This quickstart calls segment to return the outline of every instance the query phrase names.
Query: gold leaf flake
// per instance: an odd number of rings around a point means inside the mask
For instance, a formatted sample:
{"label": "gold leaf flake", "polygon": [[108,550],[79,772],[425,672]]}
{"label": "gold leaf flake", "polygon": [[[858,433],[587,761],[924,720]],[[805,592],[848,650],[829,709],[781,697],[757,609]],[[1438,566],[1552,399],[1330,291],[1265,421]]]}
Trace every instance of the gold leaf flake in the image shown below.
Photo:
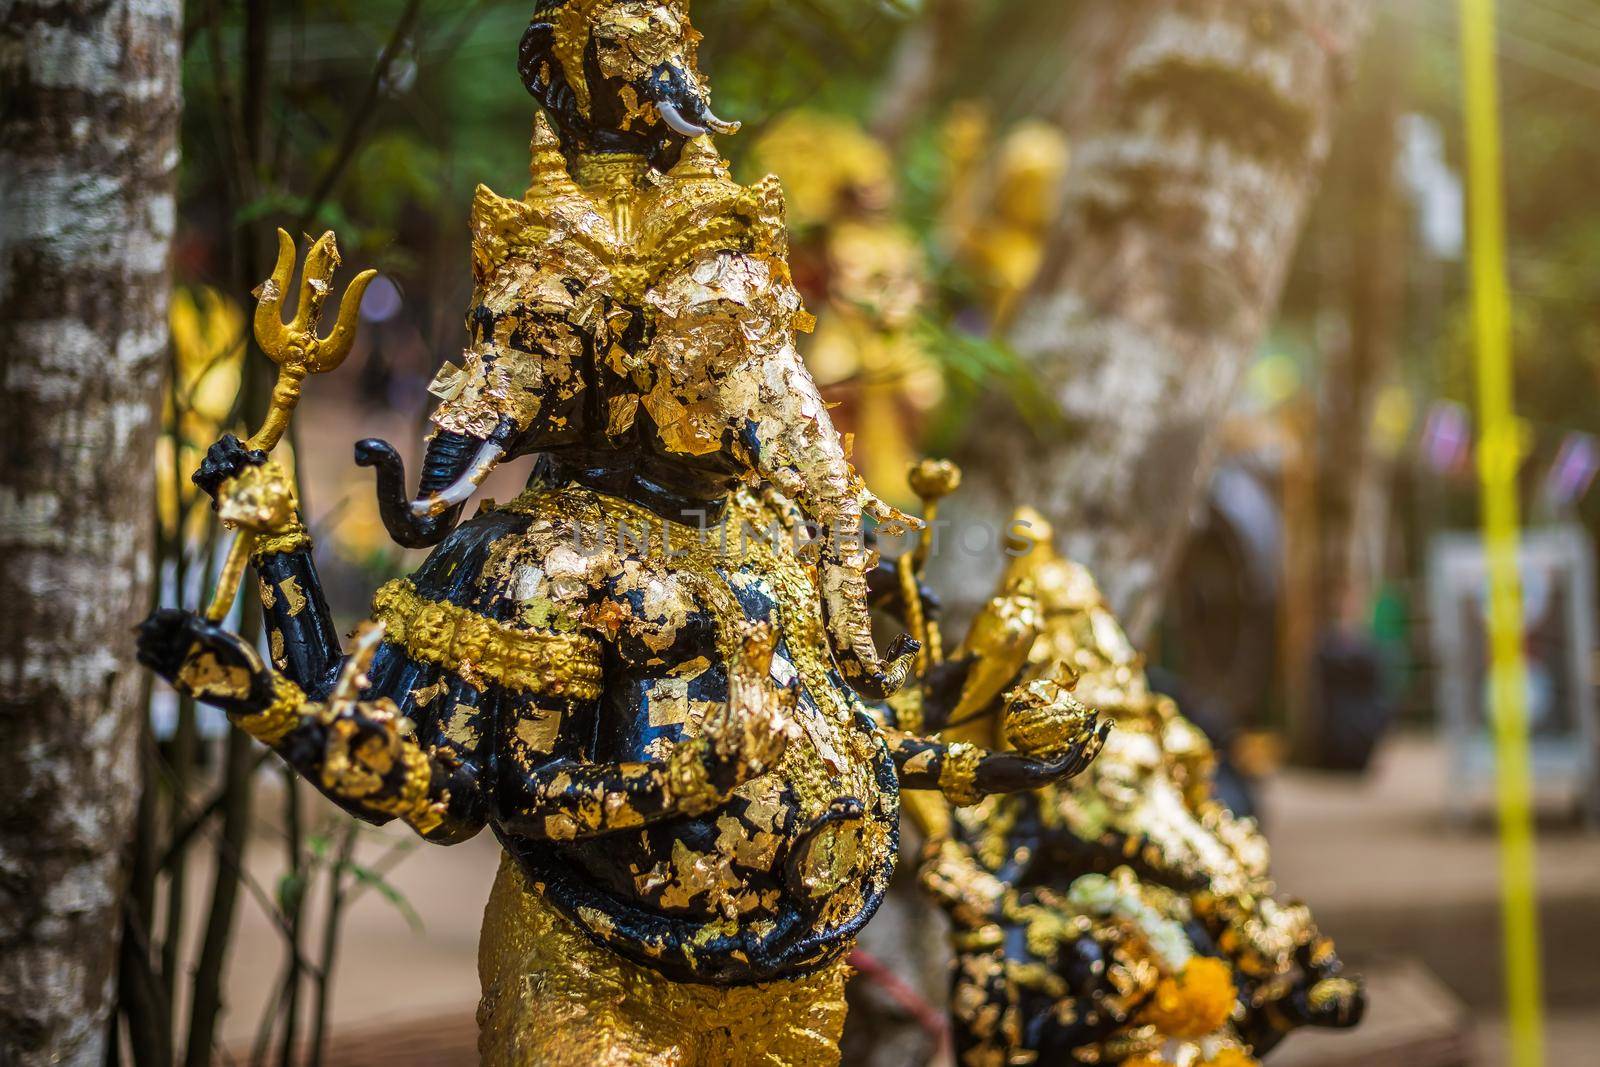
{"label": "gold leaf flake", "polygon": [[417,707],[426,707],[446,691],[448,687],[445,679],[442,677],[431,685],[412,690],[411,697]]}
{"label": "gold leaf flake", "polygon": [[516,727],[517,737],[534,753],[547,754],[552,752],[561,727],[562,716],[559,711],[547,709],[529,709],[518,721]]}
{"label": "gold leaf flake", "polygon": [[287,612],[290,617],[296,617],[306,608],[308,601],[300,587],[297,578],[290,576],[279,583],[279,587],[283,593],[287,607]]}
{"label": "gold leaf flake", "polygon": [[620,436],[633,426],[640,403],[639,397],[635,394],[630,393],[622,396],[615,396],[610,399],[607,433],[612,436]]}

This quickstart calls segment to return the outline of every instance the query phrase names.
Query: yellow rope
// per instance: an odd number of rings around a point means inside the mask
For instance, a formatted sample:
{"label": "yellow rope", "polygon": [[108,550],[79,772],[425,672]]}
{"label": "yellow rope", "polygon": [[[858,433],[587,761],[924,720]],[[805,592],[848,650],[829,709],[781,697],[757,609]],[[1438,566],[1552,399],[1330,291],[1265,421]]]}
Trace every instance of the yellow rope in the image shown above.
{"label": "yellow rope", "polygon": [[1506,278],[1502,162],[1495,46],[1496,0],[1461,0],[1461,33],[1470,196],[1471,274],[1477,357],[1477,388],[1480,424],[1479,465],[1483,532],[1488,562],[1493,726],[1497,758],[1497,798],[1500,834],[1506,994],[1512,1067],[1543,1067],[1542,1001],[1526,688],[1527,677],[1518,554],[1520,524],[1517,481],[1520,450],[1514,410],[1509,298]]}

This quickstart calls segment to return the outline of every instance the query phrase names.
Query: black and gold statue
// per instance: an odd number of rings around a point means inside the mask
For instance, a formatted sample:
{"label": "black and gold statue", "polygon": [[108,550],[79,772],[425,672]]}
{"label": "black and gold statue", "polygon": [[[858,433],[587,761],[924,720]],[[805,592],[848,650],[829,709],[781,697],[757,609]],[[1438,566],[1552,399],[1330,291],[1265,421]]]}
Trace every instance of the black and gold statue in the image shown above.
{"label": "black and gold statue", "polygon": [[[920,873],[923,886],[949,917],[955,961],[950,1007],[960,1067],[998,1067],[1017,1063],[1121,1064],[1125,1067],[1252,1067],[1294,1027],[1353,1027],[1364,1012],[1364,996],[1303,904],[1281,901],[1269,876],[1268,846],[1253,820],[1237,818],[1211,795],[1212,748],[1204,733],[1180,714],[1174,702],[1149,690],[1142,663],[1085,568],[1055,553],[1044,517],[1023,508],[1009,527],[1021,540],[998,589],[949,659],[966,670],[958,697],[920,706],[896,696],[894,707],[949,743],[1005,748],[1046,759],[1098,712],[1113,727],[1097,760],[1082,777],[952,810],[944,799],[912,794],[906,803],[929,837]],[[927,464],[918,479],[928,512],[955,481]],[[911,628],[937,650],[937,625],[913,609]],[[917,559],[901,561],[907,600],[915,604]]]}
{"label": "black and gold statue", "polygon": [[[383,521],[399,544],[434,550],[413,576],[382,587],[351,651],[340,648],[288,477],[267,455],[307,373],[334,365],[347,347],[351,298],[333,335],[319,339],[316,324],[337,257],[330,237],[308,255],[296,321],[286,326],[277,315],[295,263],[290,241],[262,295],[257,334],[283,369],[267,436],[217,442],[195,478],[241,535],[230,580],[249,554],[268,623],[271,663],[221,627],[232,585],[207,616],[161,610],[141,630],[140,658],[180,689],[219,707],[352,814],[374,822],[400,818],[430,842],[456,844],[491,826],[506,851],[481,936],[481,1054],[491,1064],[836,1063],[848,949],[879,903],[896,857],[900,788],[935,789],[964,804],[1079,773],[1102,739],[1090,715],[1041,758],[942,743],[882,728],[869,705],[902,690],[919,648],[904,637],[879,654],[868,605],[883,577],[864,538],[865,520],[913,526],[864,487],[793,342],[811,323],[789,278],[782,195],[775,181],[734,184],[709,135],[737,129],[712,113],[684,0],[542,0],[521,46],[521,76],[544,109],[534,128],[531,187],[515,200],[480,187],[472,210],[474,293],[463,365],[442,370],[419,495],[408,500],[398,453],[381,441],[358,444],[357,462],[376,468]],[[496,463],[537,456],[526,492],[461,522],[466,501]]]}

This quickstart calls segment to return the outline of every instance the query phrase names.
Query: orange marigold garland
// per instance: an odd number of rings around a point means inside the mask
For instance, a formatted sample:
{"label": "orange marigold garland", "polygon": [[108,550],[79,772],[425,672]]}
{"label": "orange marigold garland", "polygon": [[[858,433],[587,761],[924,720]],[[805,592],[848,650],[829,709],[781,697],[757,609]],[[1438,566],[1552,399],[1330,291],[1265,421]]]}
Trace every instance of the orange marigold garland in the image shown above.
{"label": "orange marigold garland", "polygon": [[1224,1026],[1232,1014],[1237,994],[1226,962],[1210,957],[1195,957],[1190,960],[1178,976],[1161,979],[1151,1000],[1141,1015],[1141,1021],[1156,1026],[1161,1033],[1178,1038],[1199,1038],[1212,1033]]}

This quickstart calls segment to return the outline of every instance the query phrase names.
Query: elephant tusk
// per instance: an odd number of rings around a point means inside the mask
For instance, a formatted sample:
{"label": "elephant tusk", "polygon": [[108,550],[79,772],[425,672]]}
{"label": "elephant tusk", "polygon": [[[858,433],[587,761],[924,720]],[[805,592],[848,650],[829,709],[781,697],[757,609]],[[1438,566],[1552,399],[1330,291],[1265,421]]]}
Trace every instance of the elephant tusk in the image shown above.
{"label": "elephant tusk", "polygon": [[493,469],[505,452],[502,446],[491,441],[484,443],[468,467],[455,482],[443,490],[412,502],[409,507],[413,514],[419,518],[436,516],[468,500]]}
{"label": "elephant tusk", "polygon": [[657,110],[665,124],[675,132],[685,137],[692,138],[702,136],[708,132],[707,128],[688,121],[672,103],[663,100],[656,103]]}
{"label": "elephant tusk", "polygon": [[720,134],[729,135],[736,133],[742,128],[742,123],[738,121],[730,121],[722,119],[706,107],[703,113],[704,123],[713,131]]}

